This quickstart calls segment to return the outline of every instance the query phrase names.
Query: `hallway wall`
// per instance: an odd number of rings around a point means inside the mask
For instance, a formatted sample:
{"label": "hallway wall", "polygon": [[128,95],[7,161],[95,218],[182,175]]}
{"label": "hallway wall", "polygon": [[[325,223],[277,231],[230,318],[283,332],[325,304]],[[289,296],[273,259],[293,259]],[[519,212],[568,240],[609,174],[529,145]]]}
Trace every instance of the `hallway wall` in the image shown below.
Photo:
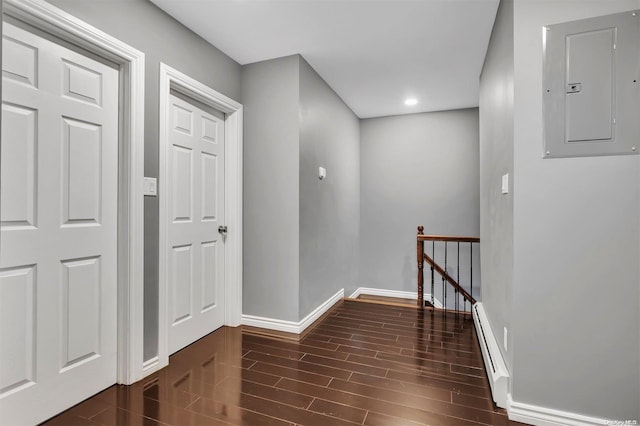
{"label": "hallway wall", "polygon": [[[483,278],[482,301],[494,334],[498,341],[502,343],[505,328],[510,329],[513,279],[513,209],[514,199],[513,188],[517,185],[513,167],[514,139],[514,86],[514,65],[513,0],[501,0],[480,79],[480,209],[481,265]],[[510,371],[512,367],[512,351],[507,351],[503,345],[498,345]],[[509,173],[509,194],[502,194],[501,188],[502,176]]]}
{"label": "hallway wall", "polygon": [[[353,284],[357,271],[358,228],[359,218],[359,120],[326,83],[299,54],[242,66],[242,99],[245,107],[244,268],[243,314],[297,323],[341,289]],[[318,166],[327,168],[327,178],[321,182],[318,178]]]}
{"label": "hallway wall", "polygon": [[[300,56],[300,110],[299,114],[300,156],[299,182],[300,186],[300,253],[299,320],[304,317],[342,288],[349,287],[356,281],[358,263],[360,208],[360,129],[359,120],[340,98],[304,59]],[[327,171],[327,178],[321,181],[318,177],[318,166],[323,166]]]}
{"label": "hallway wall", "polygon": [[244,139],[243,250],[243,314],[298,322],[299,268],[300,251],[299,246],[300,226],[299,207],[300,199],[299,166],[299,55],[280,58],[246,65],[242,67],[242,96],[244,107]]}
{"label": "hallway wall", "polygon": [[640,302],[640,178],[640,158],[636,155],[543,159],[542,86],[542,26],[631,10],[640,8],[639,0],[583,0],[578,8],[573,0],[538,1],[520,0],[514,3],[514,79],[515,95],[514,128],[514,170],[517,179],[514,191],[514,265],[512,302],[513,369],[512,396],[514,401],[601,418],[616,419],[640,419],[640,414]]}
{"label": "hallway wall", "polygon": [[377,118],[361,120],[360,166],[361,170],[361,202],[359,279],[357,285],[347,291],[347,296],[358,287],[368,287],[417,292],[416,238],[417,225],[425,225],[425,234],[439,234],[479,236],[479,181],[478,108],[468,109]]}

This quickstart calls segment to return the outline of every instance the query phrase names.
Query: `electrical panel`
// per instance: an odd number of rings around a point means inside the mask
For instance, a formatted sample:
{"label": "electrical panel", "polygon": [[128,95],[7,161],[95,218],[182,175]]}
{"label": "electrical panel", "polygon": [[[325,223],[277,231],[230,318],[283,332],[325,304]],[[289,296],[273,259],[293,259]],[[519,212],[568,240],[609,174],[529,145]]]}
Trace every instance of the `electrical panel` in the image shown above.
{"label": "electrical panel", "polygon": [[631,154],[640,153],[640,10],[616,14],[546,26],[543,30],[543,50],[544,54],[543,77],[544,158]]}

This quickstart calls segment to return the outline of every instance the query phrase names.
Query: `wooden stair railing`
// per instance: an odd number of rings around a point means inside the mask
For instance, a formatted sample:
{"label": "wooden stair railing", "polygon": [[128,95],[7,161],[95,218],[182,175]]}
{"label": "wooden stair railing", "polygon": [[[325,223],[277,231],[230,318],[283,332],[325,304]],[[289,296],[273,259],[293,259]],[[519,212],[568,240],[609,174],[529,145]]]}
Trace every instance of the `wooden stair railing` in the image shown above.
{"label": "wooden stair railing", "polygon": [[477,301],[462,287],[458,283],[455,279],[454,279],[436,263],[426,254],[424,254],[424,260],[439,274],[456,290],[462,294],[464,298],[473,304]]}
{"label": "wooden stair railing", "polygon": [[[417,280],[418,288],[418,296],[417,303],[420,308],[424,308],[424,265],[425,261],[430,265],[431,271],[431,303],[435,308],[435,296],[434,294],[435,272],[442,277],[443,287],[443,308],[447,310],[446,297],[446,284],[450,285],[454,289],[455,295],[455,310],[458,311],[459,300],[458,295],[462,296],[465,303],[465,312],[467,300],[472,305],[477,301],[473,296],[473,243],[479,243],[480,239],[476,237],[435,235],[424,235],[424,226],[418,226],[417,243],[417,252],[418,274]],[[448,243],[457,243],[457,257],[458,281],[460,278],[460,243],[469,243],[470,261],[470,272],[469,276],[470,280],[469,292],[455,279],[447,272],[448,248]],[[435,242],[445,242],[444,249],[445,267],[440,266],[434,259],[435,255]],[[425,253],[424,244],[425,241],[432,241],[432,257]]]}

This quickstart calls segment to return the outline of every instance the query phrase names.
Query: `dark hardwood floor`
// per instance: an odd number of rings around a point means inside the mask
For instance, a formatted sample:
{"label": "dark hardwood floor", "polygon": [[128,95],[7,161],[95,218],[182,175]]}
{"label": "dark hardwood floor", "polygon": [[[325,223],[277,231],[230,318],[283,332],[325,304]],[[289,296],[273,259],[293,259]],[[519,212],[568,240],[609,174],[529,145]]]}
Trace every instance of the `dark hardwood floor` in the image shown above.
{"label": "dark hardwood floor", "polygon": [[496,425],[518,424],[508,420],[504,411],[493,406],[472,320],[468,316],[404,307],[344,300],[299,342],[256,335],[237,329],[224,327],[173,355],[168,367],[131,386],[113,386],[50,420],[46,425],[229,425],[462,425],[473,424]]}

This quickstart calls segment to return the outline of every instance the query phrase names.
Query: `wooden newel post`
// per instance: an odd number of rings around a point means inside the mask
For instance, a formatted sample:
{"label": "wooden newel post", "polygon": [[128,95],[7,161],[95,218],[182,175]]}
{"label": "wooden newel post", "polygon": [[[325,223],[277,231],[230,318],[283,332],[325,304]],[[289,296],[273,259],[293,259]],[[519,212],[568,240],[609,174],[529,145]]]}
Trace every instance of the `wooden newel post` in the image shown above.
{"label": "wooden newel post", "polygon": [[424,283],[423,269],[424,263],[424,241],[419,238],[420,235],[424,235],[423,232],[424,228],[421,224],[418,228],[417,249],[417,256],[418,274],[417,278],[418,290],[417,304],[419,308],[424,308],[424,295],[423,291]]}

